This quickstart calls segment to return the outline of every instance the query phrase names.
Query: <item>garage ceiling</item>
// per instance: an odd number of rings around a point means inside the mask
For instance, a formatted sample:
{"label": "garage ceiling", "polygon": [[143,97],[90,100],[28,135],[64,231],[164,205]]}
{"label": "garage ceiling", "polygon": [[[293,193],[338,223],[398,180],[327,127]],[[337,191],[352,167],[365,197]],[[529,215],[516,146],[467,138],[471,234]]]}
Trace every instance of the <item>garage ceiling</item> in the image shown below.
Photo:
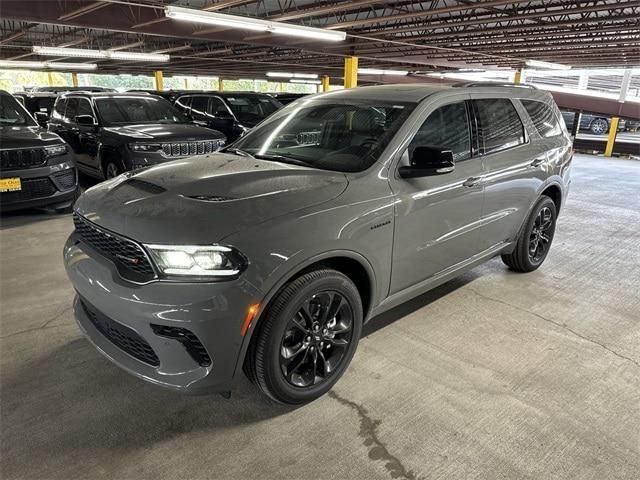
{"label": "garage ceiling", "polygon": [[[28,0],[1,0],[0,6],[0,59],[40,60],[31,50],[32,45],[170,53],[170,63],[160,64],[97,60],[100,70],[124,73],[147,73],[156,69],[175,74],[207,74],[231,77],[258,77],[273,69],[310,72],[341,77],[344,56],[360,56],[360,67],[400,68],[420,73],[462,68],[522,67],[527,58],[584,67],[640,65],[640,1],[616,0],[581,1],[553,0],[522,1],[506,0],[469,1],[465,0],[402,1],[232,0]],[[264,33],[181,22],[164,17],[164,6],[172,5],[343,31],[347,33],[347,40],[338,44]]]}

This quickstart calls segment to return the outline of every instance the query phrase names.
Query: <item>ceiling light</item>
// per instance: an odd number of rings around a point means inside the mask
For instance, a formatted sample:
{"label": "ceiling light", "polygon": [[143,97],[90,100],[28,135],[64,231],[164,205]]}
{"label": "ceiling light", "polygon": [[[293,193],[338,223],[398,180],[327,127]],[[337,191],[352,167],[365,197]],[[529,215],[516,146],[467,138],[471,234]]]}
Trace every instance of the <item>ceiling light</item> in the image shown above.
{"label": "ceiling light", "polygon": [[309,84],[320,85],[322,82],[318,80],[314,80],[296,79],[292,79],[288,82],[290,83],[303,84]]}
{"label": "ceiling light", "polygon": [[307,38],[318,40],[337,41],[343,41],[346,37],[346,33],[344,32],[284,23],[282,22],[272,21],[204,11],[172,6],[165,7],[165,16],[169,18],[197,23],[216,25],[223,27],[257,31]]}
{"label": "ceiling light", "polygon": [[276,72],[267,72],[266,75],[267,77],[278,78],[300,78],[315,79],[319,78],[317,74],[300,73]]}
{"label": "ceiling light", "polygon": [[94,70],[97,68],[97,64],[85,63],[75,63],[53,62],[25,61],[0,60],[0,68],[13,68],[30,69],[73,70]]}
{"label": "ceiling light", "polygon": [[561,70],[567,70],[571,69],[571,66],[567,65],[549,62],[534,60],[528,60],[525,62],[527,66],[531,67],[544,69]]}
{"label": "ceiling light", "polygon": [[370,75],[389,75],[404,76],[408,75],[409,71],[399,70],[387,70],[371,68],[359,68],[358,71],[359,74]]}
{"label": "ceiling light", "polygon": [[170,55],[121,51],[82,49],[59,47],[33,46],[32,49],[33,53],[45,56],[70,57],[78,57],[104,59],[140,61],[161,62],[166,62],[170,60]]}

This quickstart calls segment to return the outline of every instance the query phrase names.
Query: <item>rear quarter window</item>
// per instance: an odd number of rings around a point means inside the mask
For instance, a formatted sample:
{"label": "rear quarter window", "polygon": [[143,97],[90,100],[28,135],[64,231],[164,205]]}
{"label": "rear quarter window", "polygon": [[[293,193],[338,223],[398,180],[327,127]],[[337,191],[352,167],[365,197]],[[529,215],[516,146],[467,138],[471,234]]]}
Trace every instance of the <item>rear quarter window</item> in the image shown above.
{"label": "rear quarter window", "polygon": [[479,99],[474,101],[478,123],[478,133],[481,150],[483,154],[489,154],[517,146],[525,143],[524,126],[513,104],[509,99],[492,98],[490,99]]}
{"label": "rear quarter window", "polygon": [[553,137],[561,134],[562,130],[557,116],[551,107],[545,103],[533,100],[520,100],[527,112],[540,135],[544,137]]}

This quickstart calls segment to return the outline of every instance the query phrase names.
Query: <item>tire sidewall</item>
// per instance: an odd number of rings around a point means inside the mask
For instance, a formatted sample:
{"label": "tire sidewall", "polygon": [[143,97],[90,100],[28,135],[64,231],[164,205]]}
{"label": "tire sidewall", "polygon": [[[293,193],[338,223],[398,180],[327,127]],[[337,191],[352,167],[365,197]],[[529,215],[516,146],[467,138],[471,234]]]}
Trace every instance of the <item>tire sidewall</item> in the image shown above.
{"label": "tire sidewall", "polygon": [[[307,275],[301,277],[304,282],[301,288],[290,296],[283,306],[275,311],[269,312],[267,320],[272,323],[263,350],[259,354],[264,355],[264,375],[270,391],[275,395],[277,400],[292,404],[300,404],[316,399],[331,389],[340,378],[350,363],[357,348],[362,329],[363,312],[361,300],[356,287],[348,278],[339,272],[331,271],[327,275],[306,280]],[[289,321],[298,311],[303,302],[316,293],[327,290],[333,290],[341,293],[350,304],[353,314],[353,327],[352,338],[347,351],[339,366],[328,380],[317,385],[303,388],[294,386],[288,383],[282,374],[280,368],[280,347],[285,330]],[[287,294],[287,287],[281,294]],[[307,276],[312,277],[313,273]]]}
{"label": "tire sidewall", "polygon": [[[527,263],[530,270],[537,269],[545,260],[550,250],[554,238],[556,226],[557,213],[555,204],[551,198],[544,195],[536,204],[532,210],[522,235],[522,241],[520,246],[521,250],[520,255]],[[544,206],[550,209],[552,213],[552,224],[549,236],[549,245],[541,258],[537,262],[533,262],[529,254],[529,240],[532,228],[539,213]]]}

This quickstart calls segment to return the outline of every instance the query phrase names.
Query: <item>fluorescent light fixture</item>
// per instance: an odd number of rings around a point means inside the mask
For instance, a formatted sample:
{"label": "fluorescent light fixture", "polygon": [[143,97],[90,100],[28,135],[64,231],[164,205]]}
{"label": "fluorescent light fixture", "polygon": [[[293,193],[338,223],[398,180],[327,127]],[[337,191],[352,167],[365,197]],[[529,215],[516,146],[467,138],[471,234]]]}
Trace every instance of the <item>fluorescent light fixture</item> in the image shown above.
{"label": "fluorescent light fixture", "polygon": [[549,62],[534,60],[528,60],[525,62],[527,66],[531,67],[544,69],[561,70],[567,70],[571,69],[571,66],[567,65]]}
{"label": "fluorescent light fixture", "polygon": [[169,61],[170,56],[165,54],[159,54],[119,51],[104,50],[82,49],[59,47],[33,46],[32,49],[33,53],[44,56],[73,57],[78,57],[104,59],[138,61],[165,62]]}
{"label": "fluorescent light fixture", "polygon": [[267,77],[278,78],[287,78],[314,79],[318,79],[318,74],[299,73],[279,72],[267,72],[266,75]]}
{"label": "fluorescent light fixture", "polygon": [[403,70],[389,70],[370,68],[359,68],[358,71],[359,74],[370,75],[387,75],[406,76],[410,72]]}
{"label": "fluorescent light fixture", "polygon": [[224,27],[256,31],[321,40],[334,41],[344,41],[346,37],[346,33],[341,31],[336,31],[272,21],[204,11],[172,6],[165,7],[165,16],[172,19],[219,26]]}
{"label": "fluorescent light fixture", "polygon": [[54,62],[24,61],[0,60],[0,68],[12,68],[29,69],[72,70],[96,70],[98,65],[89,63],[76,63]]}
{"label": "fluorescent light fixture", "polygon": [[289,83],[302,84],[309,84],[320,85],[322,82],[319,80],[315,80],[297,79],[293,79],[289,80]]}

